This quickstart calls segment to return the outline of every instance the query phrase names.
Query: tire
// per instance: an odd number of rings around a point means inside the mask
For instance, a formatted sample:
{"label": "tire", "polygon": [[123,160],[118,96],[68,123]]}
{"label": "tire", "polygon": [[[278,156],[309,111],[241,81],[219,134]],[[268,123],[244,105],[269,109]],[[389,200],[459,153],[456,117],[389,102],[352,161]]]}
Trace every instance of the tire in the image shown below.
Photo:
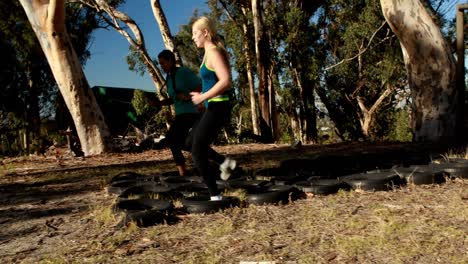
{"label": "tire", "polygon": [[151,198],[158,197],[161,199],[178,199],[182,195],[173,191],[170,187],[157,184],[146,184],[144,185],[134,186],[123,191],[119,196],[119,198],[128,198],[133,196],[140,198]]}
{"label": "tire", "polygon": [[259,192],[249,193],[247,194],[246,199],[247,203],[250,204],[258,205],[275,204],[275,205],[282,204],[287,204],[289,201],[289,192],[287,191],[271,191],[265,190],[267,191],[260,190]]}
{"label": "tire", "polygon": [[109,186],[107,187],[107,191],[110,195],[111,194],[119,195],[127,189],[136,185],[137,183],[136,181],[132,180],[123,180],[119,181],[111,182]]}
{"label": "tire", "polygon": [[120,199],[116,202],[115,206],[115,210],[131,211],[152,210],[158,210],[162,212],[168,212],[172,211],[173,207],[172,203],[168,201],[160,200],[145,198],[138,199]]}
{"label": "tire", "polygon": [[303,199],[307,197],[305,193],[296,187],[295,186],[287,185],[270,185],[272,186],[268,186],[267,191],[283,191],[288,192],[288,194],[289,198],[293,201],[300,199]]}
{"label": "tire", "polygon": [[208,188],[207,188],[206,184],[202,183],[190,183],[190,184],[174,189],[174,191],[182,194],[184,198],[186,198],[196,196],[209,196]]}
{"label": "tire", "polygon": [[210,201],[208,196],[196,196],[182,199],[183,206],[188,213],[206,213],[206,214],[218,212],[218,211],[237,206],[240,204],[239,198],[227,196],[222,198],[224,199],[217,201]]}
{"label": "tire", "polygon": [[254,177],[256,180],[271,181],[278,177],[283,177],[285,176],[284,172],[280,169],[275,167],[271,168],[268,168],[260,169],[254,172]]}
{"label": "tire", "polygon": [[368,174],[362,173],[345,176],[341,180],[350,185],[352,189],[356,190],[373,191],[386,191],[391,190],[394,186],[398,186],[404,184],[404,181],[396,173],[388,172],[381,173],[376,173]]}
{"label": "tire", "polygon": [[126,225],[130,223],[130,222],[134,222],[138,227],[146,227],[155,225],[159,224],[163,224],[167,222],[168,217],[169,216],[159,210],[145,210],[143,211],[128,211],[125,218],[124,219],[119,225],[123,224]]}
{"label": "tire", "polygon": [[161,178],[161,183],[175,189],[176,188],[182,187],[182,186],[190,184],[191,182],[188,178],[180,176],[171,176],[169,177]]}
{"label": "tire", "polygon": [[262,190],[265,189],[265,186],[270,183],[268,181],[254,180],[240,180],[236,181],[232,181],[227,183],[226,188],[231,190],[236,189],[243,189],[247,191],[247,192],[252,191]]}
{"label": "tire", "polygon": [[335,179],[319,179],[317,180],[300,182],[295,185],[298,189],[303,191],[304,192],[308,193],[312,193],[316,195],[327,195],[336,193],[341,189],[349,189],[349,186],[345,183],[339,180]]}
{"label": "tire", "polygon": [[394,171],[399,175],[405,179],[407,183],[416,185],[433,184],[440,184],[445,182],[444,172],[438,166],[430,165],[420,165],[418,166],[410,166],[409,168],[401,167],[394,168]]}
{"label": "tire", "polygon": [[[146,178],[151,177],[149,176],[148,176],[133,172],[129,171],[125,171],[127,172],[122,172],[112,177],[110,181],[111,183],[115,182],[124,181],[140,181]],[[160,178],[158,177],[156,176],[156,178]]]}
{"label": "tire", "polygon": [[392,169],[374,169],[376,170],[371,170],[364,172],[367,174],[383,173],[387,173],[392,172]]}
{"label": "tire", "polygon": [[410,184],[419,185],[436,184],[440,184],[445,182],[446,181],[443,173],[431,172],[416,172],[408,174],[405,177],[407,182]]}
{"label": "tire", "polygon": [[442,170],[451,178],[457,178],[468,179],[468,163],[456,162],[451,162],[449,163],[445,163],[441,164]]}

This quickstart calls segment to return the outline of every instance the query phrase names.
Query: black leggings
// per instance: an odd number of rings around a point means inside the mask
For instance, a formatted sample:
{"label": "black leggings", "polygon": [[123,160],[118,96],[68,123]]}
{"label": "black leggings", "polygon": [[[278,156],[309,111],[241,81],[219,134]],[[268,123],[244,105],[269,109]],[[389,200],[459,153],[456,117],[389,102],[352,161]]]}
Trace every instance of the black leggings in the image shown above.
{"label": "black leggings", "polygon": [[166,135],[167,141],[170,148],[176,165],[181,165],[185,164],[185,159],[182,150],[190,150],[190,147],[186,146],[186,140],[190,130],[194,125],[201,115],[197,113],[185,113],[183,114],[176,115],[174,120],[169,129]]}
{"label": "black leggings", "polygon": [[219,195],[220,193],[216,183],[217,175],[214,171],[210,169],[210,165],[208,159],[212,159],[219,164],[224,161],[224,156],[218,153],[210,147],[211,144],[216,138],[224,125],[229,124],[231,112],[231,103],[227,101],[225,102],[213,102],[209,103],[207,108],[193,129],[192,158],[194,163],[208,188],[209,192],[211,196]]}

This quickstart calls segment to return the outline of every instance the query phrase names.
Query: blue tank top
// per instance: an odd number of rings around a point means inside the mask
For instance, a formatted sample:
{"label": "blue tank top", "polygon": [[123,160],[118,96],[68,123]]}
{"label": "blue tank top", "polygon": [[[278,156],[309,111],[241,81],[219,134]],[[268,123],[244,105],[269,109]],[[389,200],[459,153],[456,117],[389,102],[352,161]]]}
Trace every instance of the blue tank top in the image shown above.
{"label": "blue tank top", "polygon": [[[200,75],[202,82],[202,92],[204,93],[208,91],[218,82],[218,78],[217,77],[214,69],[209,68],[206,64],[206,56],[204,61],[200,67]],[[205,103],[206,107],[208,107],[208,103],[211,102],[216,102],[229,101],[229,97],[230,91],[229,89],[228,91],[226,91],[222,94],[210,99]],[[218,47],[213,47],[216,48]]]}
{"label": "blue tank top", "polygon": [[215,69],[211,69],[206,66],[206,62],[203,62],[203,63],[200,68],[200,75],[202,82],[202,92],[204,93],[210,90],[218,81],[218,79],[214,70]]}

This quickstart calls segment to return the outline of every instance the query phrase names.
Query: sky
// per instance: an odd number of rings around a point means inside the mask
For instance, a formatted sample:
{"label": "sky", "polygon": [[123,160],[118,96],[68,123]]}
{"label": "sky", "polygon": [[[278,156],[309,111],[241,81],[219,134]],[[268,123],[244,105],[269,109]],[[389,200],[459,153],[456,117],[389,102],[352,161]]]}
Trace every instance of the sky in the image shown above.
{"label": "sky", "polygon": [[[106,29],[99,29],[94,32],[90,47],[91,56],[86,63],[84,67],[84,71],[89,83],[90,87],[97,86],[106,86],[132,88],[137,88],[149,91],[155,91],[154,85],[149,75],[146,73],[142,76],[128,69],[126,58],[128,51],[129,44],[126,38],[112,28]],[[159,52],[165,49],[161,34],[155,18],[152,11],[150,0],[127,0],[125,5],[118,8],[134,19],[139,26],[144,35],[146,47],[150,56],[155,58]],[[195,9],[201,14],[208,11],[206,0],[160,0],[160,3],[166,16],[172,35],[176,35],[181,25],[187,24]]]}

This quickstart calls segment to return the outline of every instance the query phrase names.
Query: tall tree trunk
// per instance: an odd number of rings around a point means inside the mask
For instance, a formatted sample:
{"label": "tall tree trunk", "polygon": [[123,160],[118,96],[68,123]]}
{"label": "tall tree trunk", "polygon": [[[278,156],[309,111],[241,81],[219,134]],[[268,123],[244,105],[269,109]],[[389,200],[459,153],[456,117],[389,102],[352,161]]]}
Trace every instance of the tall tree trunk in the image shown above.
{"label": "tall tree trunk", "polygon": [[153,12],[154,15],[159,26],[165,47],[169,50],[173,51],[173,54],[174,52],[176,58],[176,62],[178,65],[182,65],[182,62],[179,54],[174,43],[174,39],[172,35],[165,15],[163,9],[162,11],[161,5],[159,0],[151,0],[151,4]]}
{"label": "tall tree trunk", "polygon": [[255,37],[255,47],[257,63],[257,70],[259,81],[259,85],[258,90],[260,114],[261,114],[260,121],[261,136],[265,142],[273,142],[273,133],[272,120],[270,114],[270,95],[268,89],[269,86],[268,81],[268,59],[269,43],[266,32],[264,30],[262,14],[262,0],[252,0],[252,9]]}
{"label": "tall tree trunk", "polygon": [[234,17],[229,10],[228,5],[225,1],[219,0],[224,9],[226,14],[231,21],[235,25],[243,32],[242,41],[244,51],[246,58],[246,72],[249,88],[249,93],[251,113],[252,130],[255,135],[260,135],[260,131],[258,122],[256,96],[254,82],[253,59],[253,53],[249,46],[250,41],[249,36],[250,36],[248,18],[249,5],[248,2],[241,2],[240,5],[241,5],[240,10],[243,16],[239,18]]}
{"label": "tall tree trunk", "polygon": [[248,83],[249,87],[250,99],[251,114],[252,124],[253,133],[256,135],[260,135],[260,130],[258,122],[257,109],[256,96],[254,82],[253,59],[253,55],[251,50],[249,46],[249,40],[248,36],[249,36],[248,28],[247,9],[242,6],[242,12],[244,16],[242,25],[242,29],[244,34],[243,39],[243,44],[245,52],[246,58],[246,67]]}
{"label": "tall tree trunk", "polygon": [[28,18],[45,54],[66,104],[73,118],[84,154],[89,155],[100,154],[108,150],[110,146],[109,138],[110,134],[102,113],[90,88],[83,71],[79,60],[71,44],[65,25],[65,9],[64,0],[20,0]]}
{"label": "tall tree trunk", "polygon": [[316,143],[318,135],[317,128],[317,120],[315,102],[313,94],[314,94],[314,90],[312,82],[309,78],[305,77],[306,73],[300,73],[294,64],[292,70],[296,85],[299,87],[301,95],[301,104],[300,111],[301,135],[300,139],[305,143]]}
{"label": "tall tree trunk", "polygon": [[278,111],[276,105],[276,93],[274,84],[276,83],[280,83],[278,75],[275,69],[275,67],[273,63],[271,63],[269,69],[268,78],[269,76],[268,82],[268,86],[269,102],[268,102],[271,121],[271,128],[273,136],[273,140],[276,141],[280,139],[279,122]]}
{"label": "tall tree trunk", "polygon": [[393,1],[389,0],[381,0],[382,10],[386,20],[399,39],[403,51],[408,77],[409,86],[411,90],[413,104],[412,115],[412,124],[415,141],[420,142],[424,141],[446,143],[453,143],[456,138],[456,117],[459,110],[458,101],[458,94],[455,84],[455,63],[449,46],[438,27],[434,22],[420,1],[408,0]]}
{"label": "tall tree trunk", "polygon": [[31,58],[28,67],[28,79],[29,77],[28,86],[28,108],[26,114],[28,124],[27,128],[28,132],[26,133],[27,141],[27,152],[31,153],[30,143],[37,142],[40,136],[40,128],[41,124],[40,120],[39,105],[38,92],[37,85],[39,78],[39,71],[35,65],[34,58]]}

